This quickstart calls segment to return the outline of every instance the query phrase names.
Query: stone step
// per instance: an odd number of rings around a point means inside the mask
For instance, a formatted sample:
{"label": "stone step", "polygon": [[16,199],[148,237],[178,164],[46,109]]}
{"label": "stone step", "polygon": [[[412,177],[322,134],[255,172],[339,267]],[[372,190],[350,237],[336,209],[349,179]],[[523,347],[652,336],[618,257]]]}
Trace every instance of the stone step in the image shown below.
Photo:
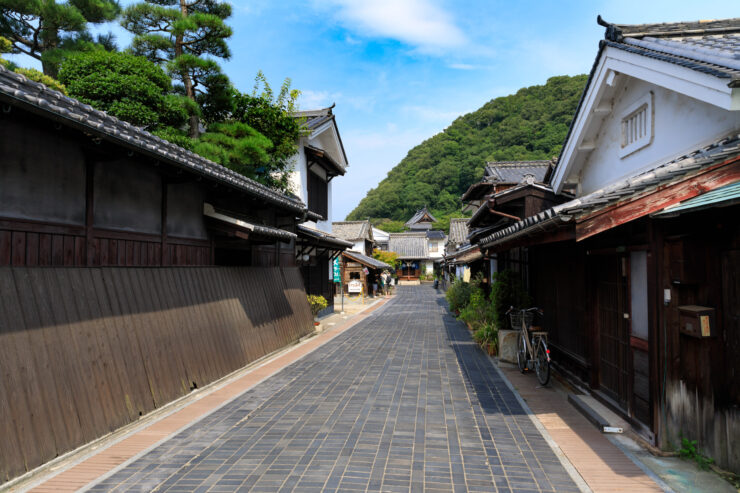
{"label": "stone step", "polygon": [[586,395],[568,394],[568,401],[585,417],[592,423],[603,433],[623,433],[629,429],[629,424],[623,419],[592,396]]}

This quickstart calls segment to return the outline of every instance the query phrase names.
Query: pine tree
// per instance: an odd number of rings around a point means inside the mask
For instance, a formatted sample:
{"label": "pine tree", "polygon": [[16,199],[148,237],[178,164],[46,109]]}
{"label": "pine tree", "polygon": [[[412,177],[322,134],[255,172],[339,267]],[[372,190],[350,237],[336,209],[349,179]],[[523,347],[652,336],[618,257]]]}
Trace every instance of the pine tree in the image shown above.
{"label": "pine tree", "polygon": [[[96,43],[87,30],[88,24],[98,24],[110,21],[116,18],[121,11],[117,0],[69,0],[65,3],[54,0],[0,0],[0,35],[9,39],[13,46],[13,53],[22,53],[41,61],[44,74],[56,77],[60,62],[69,52],[91,49]],[[110,35],[103,35],[100,39],[101,44],[110,48],[112,39]]]}
{"label": "pine tree", "polygon": [[[187,97],[193,101],[197,101],[199,96],[208,93],[208,82],[215,81],[223,82],[221,77],[215,77],[221,74],[219,66],[211,57],[227,59],[231,56],[225,40],[232,35],[232,29],[223,22],[231,15],[231,5],[215,0],[148,0],[129,7],[124,12],[122,26],[135,34],[132,46],[134,53],[146,56],[152,61],[166,67],[171,76],[182,83],[182,89]],[[189,136],[196,139],[199,134],[200,116],[194,112],[190,118]]]}

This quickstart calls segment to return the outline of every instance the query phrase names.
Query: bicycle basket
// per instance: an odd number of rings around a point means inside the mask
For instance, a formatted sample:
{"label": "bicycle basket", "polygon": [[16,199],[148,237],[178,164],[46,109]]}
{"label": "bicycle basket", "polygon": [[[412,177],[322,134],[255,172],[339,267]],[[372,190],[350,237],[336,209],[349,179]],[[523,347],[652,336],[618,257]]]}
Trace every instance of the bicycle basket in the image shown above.
{"label": "bicycle basket", "polygon": [[[511,326],[513,330],[520,330],[522,323],[522,310],[515,310],[510,313],[510,318]],[[524,320],[527,328],[531,327],[534,315],[534,312],[524,312]]]}

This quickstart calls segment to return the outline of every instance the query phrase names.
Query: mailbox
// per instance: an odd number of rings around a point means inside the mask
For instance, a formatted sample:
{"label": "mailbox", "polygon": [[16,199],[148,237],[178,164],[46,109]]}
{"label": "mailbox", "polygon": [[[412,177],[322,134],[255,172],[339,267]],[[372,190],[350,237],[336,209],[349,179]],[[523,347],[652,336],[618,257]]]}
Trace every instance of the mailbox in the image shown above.
{"label": "mailbox", "polygon": [[679,306],[679,327],[680,333],[693,337],[699,338],[714,337],[717,333],[717,329],[715,323],[715,312],[714,308],[692,305]]}

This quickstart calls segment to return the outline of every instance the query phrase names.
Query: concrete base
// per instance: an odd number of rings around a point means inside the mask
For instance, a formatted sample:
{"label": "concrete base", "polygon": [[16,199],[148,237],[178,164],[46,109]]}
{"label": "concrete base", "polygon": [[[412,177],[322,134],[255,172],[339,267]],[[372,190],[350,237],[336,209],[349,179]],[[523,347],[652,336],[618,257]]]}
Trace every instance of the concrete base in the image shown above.
{"label": "concrete base", "polygon": [[399,283],[397,283],[401,286],[415,285],[419,285],[421,284],[420,280],[416,279],[418,280],[399,280]]}
{"label": "concrete base", "polygon": [[517,336],[519,335],[519,331],[511,330],[498,330],[498,343],[499,359],[508,363],[517,364]]}

